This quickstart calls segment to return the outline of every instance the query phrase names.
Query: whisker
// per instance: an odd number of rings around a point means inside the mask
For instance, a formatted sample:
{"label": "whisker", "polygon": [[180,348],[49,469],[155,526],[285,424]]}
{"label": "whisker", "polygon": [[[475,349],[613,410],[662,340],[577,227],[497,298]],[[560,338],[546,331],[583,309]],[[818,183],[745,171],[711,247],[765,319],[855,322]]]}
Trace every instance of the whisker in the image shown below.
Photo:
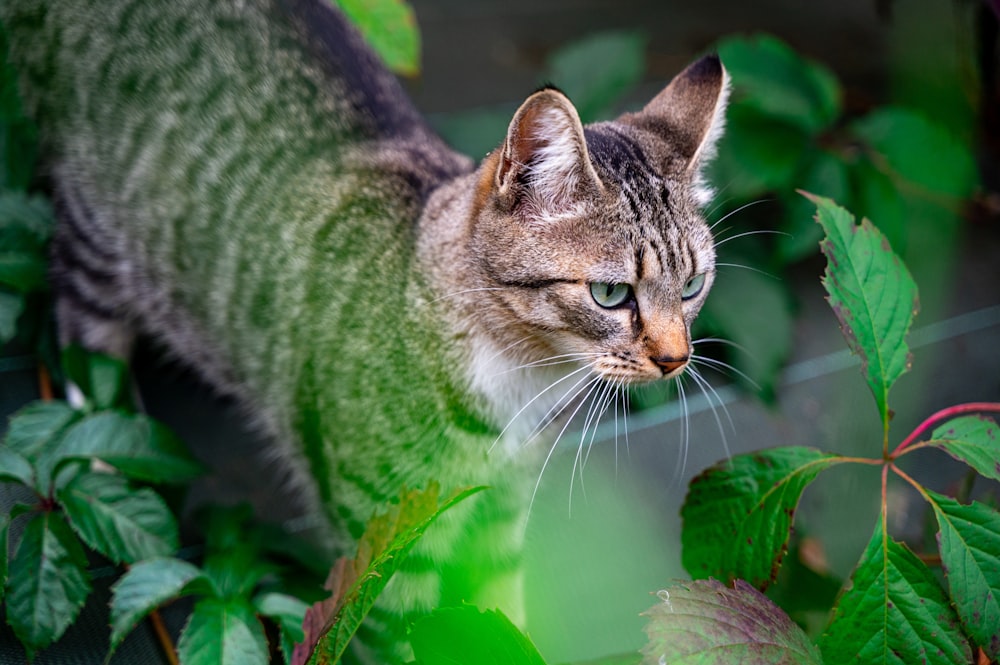
{"label": "whisker", "polygon": [[[558,379],[542,390],[518,410],[502,430],[488,450],[488,454],[492,452],[506,433],[521,414],[544,394],[556,386],[577,374],[589,370],[589,367],[584,366],[573,371]],[[563,399],[561,398],[557,400],[557,404]],[[586,375],[582,380],[586,380]]]}
{"label": "whisker", "polygon": [[781,231],[766,229],[756,230],[746,231],[720,240],[714,243],[714,247],[717,248],[724,244],[733,240],[748,236],[765,234],[768,235],[777,235],[790,236],[790,234]]}
{"label": "whisker", "polygon": [[521,442],[519,448],[524,448],[529,445],[544,432],[574,400],[578,399],[580,394],[599,378],[588,373],[581,378],[552,405],[533,427],[525,441]]}
{"label": "whisker", "polygon": [[727,345],[737,349],[748,355],[751,355],[749,351],[743,346],[731,340],[725,339],[723,338],[709,337],[695,340],[691,343],[694,345],[705,343],[718,343]]}
{"label": "whisker", "polygon": [[689,415],[686,396],[682,381],[683,374],[674,378],[674,381],[677,388],[682,413],[681,426],[681,448],[675,468],[674,480],[671,482],[676,485],[682,481],[684,472],[686,468],[689,445],[690,426],[689,419]]}
{"label": "whisker", "polygon": [[718,220],[711,224],[710,229],[711,231],[718,225],[730,217],[744,210],[745,209],[755,205],[772,201],[774,199],[760,199],[745,204],[734,210],[728,213]]}
{"label": "whisker", "polygon": [[581,458],[588,429],[589,429],[597,411],[597,406],[602,398],[607,389],[607,381],[599,384],[595,383],[591,388],[583,399],[586,400],[593,394],[595,389],[599,390],[590,401],[581,436],[580,444],[575,455],[570,479],[569,490],[569,505],[571,510],[574,482],[579,465],[580,482],[582,490],[586,496],[583,477],[583,467],[586,462],[586,456]]}
{"label": "whisker", "polygon": [[730,267],[743,269],[751,271],[773,279],[777,281],[781,281],[780,278],[769,272],[756,268],[742,264],[721,262],[716,262],[715,267]]}
{"label": "whisker", "polygon": [[732,457],[723,425],[715,405],[712,400],[713,395],[722,409],[729,423],[729,424],[735,435],[735,429],[734,424],[727,408],[715,389],[694,367],[690,367],[689,372],[696,383],[701,389],[711,410],[717,425],[726,455],[727,460]]}
{"label": "whisker", "polygon": [[732,365],[723,361],[710,357],[692,354],[691,359],[692,363],[700,364],[711,369],[721,372],[724,370],[731,372],[741,377],[757,390],[761,389],[760,385],[746,374]]}
{"label": "whisker", "polygon": [[523,369],[552,366],[562,364],[567,364],[572,362],[602,357],[605,353],[571,353],[552,356],[524,364],[498,372],[493,376],[498,376]]}

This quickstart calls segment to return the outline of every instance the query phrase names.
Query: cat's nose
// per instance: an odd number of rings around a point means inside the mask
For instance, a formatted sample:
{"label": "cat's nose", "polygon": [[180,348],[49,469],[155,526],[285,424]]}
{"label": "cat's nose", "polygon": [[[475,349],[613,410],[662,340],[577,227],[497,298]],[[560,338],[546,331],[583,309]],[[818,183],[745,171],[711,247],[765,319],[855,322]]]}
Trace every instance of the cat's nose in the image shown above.
{"label": "cat's nose", "polygon": [[660,367],[664,375],[669,374],[685,366],[689,360],[689,356],[686,355],[682,357],[674,357],[668,356],[652,357],[651,359],[653,363]]}

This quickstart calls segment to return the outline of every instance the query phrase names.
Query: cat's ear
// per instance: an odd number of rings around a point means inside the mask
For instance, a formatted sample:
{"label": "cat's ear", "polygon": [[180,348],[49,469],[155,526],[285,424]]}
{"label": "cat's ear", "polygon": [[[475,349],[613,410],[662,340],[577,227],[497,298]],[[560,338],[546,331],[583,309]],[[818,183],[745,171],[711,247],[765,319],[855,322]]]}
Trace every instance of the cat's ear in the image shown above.
{"label": "cat's ear", "polygon": [[[729,77],[717,55],[707,55],[690,65],[673,79],[668,86],[655,97],[639,112],[623,116],[620,120],[657,136],[663,144],[659,152],[662,172],[666,175],[688,172],[700,183],[700,170],[715,155],[717,143],[723,132],[726,105],[729,93]],[[698,192],[698,199],[707,199],[711,194],[706,190]]]}
{"label": "cat's ear", "polygon": [[588,193],[601,190],[602,186],[589,157],[582,125],[576,110],[568,98],[557,90],[549,88],[536,92],[525,101],[514,115],[495,163],[493,186],[498,195],[511,209],[518,208],[529,215],[543,217],[571,213],[579,199]]}

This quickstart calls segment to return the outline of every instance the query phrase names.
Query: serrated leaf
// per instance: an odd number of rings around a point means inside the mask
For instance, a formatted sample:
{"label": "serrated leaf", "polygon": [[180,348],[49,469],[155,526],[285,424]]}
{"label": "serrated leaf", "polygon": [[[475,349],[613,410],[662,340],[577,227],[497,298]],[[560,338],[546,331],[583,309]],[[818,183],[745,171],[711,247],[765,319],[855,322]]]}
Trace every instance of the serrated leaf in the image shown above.
{"label": "serrated leaf", "polygon": [[438,609],[417,621],[411,629],[410,640],[417,662],[421,665],[546,665],[533,643],[500,611],[481,611],[473,605]]}
{"label": "serrated leaf", "polygon": [[29,460],[34,460],[42,449],[72,422],[79,418],[79,413],[64,401],[36,401],[16,412],[11,418],[3,443]]}
{"label": "serrated leaf", "polygon": [[694,664],[789,665],[822,665],[819,652],[806,635],[787,615],[764,595],[742,580],[736,580],[732,589],[715,580],[697,580],[689,583],[681,583],[658,592],[659,603],[642,614],[650,619],[645,628],[648,640],[643,648],[644,662],[649,665]]}
{"label": "serrated leaf", "polygon": [[245,600],[239,599],[225,599],[210,597],[197,602],[177,644],[177,651],[181,665],[267,665],[269,658],[266,638],[262,626]]}
{"label": "serrated leaf", "polygon": [[338,561],[327,581],[326,588],[331,591],[331,598],[313,605],[306,614],[306,638],[304,643],[296,646],[293,663],[335,664],[389,580],[406,558],[410,550],[432,523],[445,511],[484,488],[478,487],[459,491],[439,503],[439,487],[433,483],[425,490],[402,490],[398,503],[388,506],[385,512],[377,515],[370,520],[359,542],[357,556],[352,560],[343,558]]}
{"label": "serrated leaf", "polygon": [[24,298],[21,294],[0,290],[0,348],[15,337],[17,333],[17,322],[23,311],[25,306],[25,302]]}
{"label": "serrated leaf", "polygon": [[974,502],[967,506],[947,497],[927,490],[939,525],[938,542],[942,561],[949,587],[951,599],[968,635],[995,661],[1000,657],[1000,513],[984,504]]}
{"label": "serrated leaf", "polygon": [[333,0],[358,29],[372,48],[381,58],[388,68],[399,74],[407,76],[416,76],[420,69],[420,35],[413,11],[409,4],[403,0]]}
{"label": "serrated leaf", "polygon": [[851,586],[842,593],[819,645],[826,663],[849,663],[909,665],[913,663],[926,663],[930,665],[966,665],[973,659],[970,646],[958,628],[958,618],[933,574],[906,546],[889,538],[881,519],[869,544],[852,576]]}
{"label": "serrated leaf", "polygon": [[596,34],[570,44],[558,50],[547,61],[547,79],[559,87],[572,101],[584,123],[604,119],[612,113],[614,105],[641,80],[645,67],[645,39],[636,32],[615,31]]}
{"label": "serrated leaf", "polygon": [[112,587],[113,594],[110,611],[111,629],[111,651],[113,652],[141,619],[166,601],[193,593],[213,593],[209,581],[199,568],[185,561],[174,558],[160,558],[143,561],[131,567]]}
{"label": "serrated leaf", "polygon": [[717,46],[719,55],[732,78],[734,89],[734,103],[759,111],[764,115],[791,123],[812,134],[828,126],[840,115],[841,95],[840,85],[832,73],[822,65],[804,58],[784,43],[771,35],[756,35],[751,37],[736,37],[723,40]]}
{"label": "serrated leaf", "polygon": [[29,461],[6,445],[0,445],[0,481],[13,481],[18,482],[28,487],[34,487],[34,470]]}
{"label": "serrated leaf", "polygon": [[692,480],[682,510],[682,562],[689,574],[696,578],[715,577],[726,580],[743,579],[761,590],[774,581],[787,546],[795,510],[803,490],[821,471],[844,461],[842,457],[807,447],[784,447],[735,456],[708,469]]}
{"label": "serrated leaf", "polygon": [[993,480],[1000,480],[1000,431],[996,422],[986,416],[963,416],[949,421],[932,432],[931,437],[924,445],[940,448],[956,459],[969,465],[982,475]]}
{"label": "serrated leaf", "polygon": [[291,662],[294,645],[302,642],[305,637],[303,626],[306,612],[310,606],[297,598],[285,594],[274,592],[267,592],[256,595],[253,600],[253,606],[257,614],[269,617],[275,621],[279,628],[281,635],[281,643],[286,662]]}
{"label": "serrated leaf", "polygon": [[6,606],[7,621],[31,658],[33,653],[47,646],[60,637],[77,616],[91,590],[85,553],[77,539],[61,516],[51,511],[34,515],[28,522],[10,562]]}
{"label": "serrated leaf", "polygon": [[841,329],[852,351],[860,357],[864,376],[876,400],[883,425],[887,430],[891,413],[888,406],[888,392],[895,381],[910,368],[911,357],[905,340],[918,307],[917,287],[905,266],[892,251],[883,235],[866,218],[857,226],[852,215],[829,199],[804,194],[817,205],[817,220],[827,234],[820,247],[828,260],[823,282],[829,295],[828,299],[841,325]]}
{"label": "serrated leaf", "polygon": [[130,478],[151,482],[170,483],[190,480],[201,474],[202,468],[189,454],[183,444],[168,428],[147,416],[128,414],[116,411],[105,411],[90,415],[71,425],[59,439],[39,458],[38,469],[40,477],[50,478],[61,463],[74,459],[99,459],[114,467]]}
{"label": "serrated leaf", "polygon": [[168,556],[176,551],[179,542],[178,527],[173,515],[161,497],[149,488],[132,488],[125,478],[113,474],[88,472],[78,475],[57,492],[57,499],[63,507],[72,527],[87,545],[116,563],[132,563],[147,558]]}

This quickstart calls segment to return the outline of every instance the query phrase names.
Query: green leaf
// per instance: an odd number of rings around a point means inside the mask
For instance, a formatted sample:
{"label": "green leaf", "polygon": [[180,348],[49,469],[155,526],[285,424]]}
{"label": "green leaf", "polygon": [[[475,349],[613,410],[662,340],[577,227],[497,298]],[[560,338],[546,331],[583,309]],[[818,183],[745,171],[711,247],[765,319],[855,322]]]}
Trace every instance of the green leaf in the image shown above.
{"label": "green leaf", "polygon": [[34,515],[28,522],[10,563],[6,605],[7,621],[31,658],[33,653],[47,646],[60,637],[77,616],[90,591],[86,556],[79,542],[61,516],[51,511]]}
{"label": "green leaf", "polygon": [[6,445],[0,445],[0,481],[16,481],[28,487],[34,488],[35,483],[34,470],[29,461]]}
{"label": "green leaf", "polygon": [[17,322],[23,311],[25,306],[25,302],[24,298],[21,294],[0,290],[0,346],[2,346],[14,338],[17,333]]}
{"label": "green leaf", "polygon": [[183,630],[177,645],[177,650],[181,665],[266,665],[269,661],[266,637],[262,626],[245,600],[226,600],[210,597],[197,602],[187,624]]}
{"label": "green leaf", "polygon": [[563,47],[549,57],[547,65],[547,79],[559,87],[572,101],[584,123],[605,119],[612,114],[614,105],[641,80],[645,67],[645,39],[636,32],[615,31],[596,34]]}
{"label": "green leaf", "polygon": [[[881,170],[867,157],[862,157],[851,165],[850,174],[853,191],[852,206],[857,215],[871,220],[886,237],[897,254],[904,255],[907,248],[909,237],[909,227],[906,212],[906,202],[901,191],[891,177]],[[808,191],[813,191],[806,187],[802,187]]]}
{"label": "green leaf", "polygon": [[974,158],[962,142],[948,133],[944,128],[933,123],[917,112],[900,108],[881,108],[852,125],[851,132],[877,153],[876,162],[904,187],[915,189],[927,198],[934,199],[942,195],[956,199],[967,199],[974,190],[977,180]]}
{"label": "green leaf", "polygon": [[822,665],[819,652],[806,635],[780,608],[746,582],[737,579],[731,589],[715,580],[698,580],[676,585],[658,592],[661,602],[642,614],[650,619],[646,627],[648,642],[643,648],[644,662],[662,665],[704,663],[755,665],[794,663],[798,665]]}
{"label": "green leaf", "polygon": [[888,537],[881,519],[869,544],[852,576],[852,584],[841,595],[826,631],[819,642],[825,663],[899,664],[926,663],[930,665],[967,665],[973,659],[970,646],[958,628],[958,619],[933,574],[907,547]]}
{"label": "green leaf", "polygon": [[888,392],[894,382],[910,367],[911,357],[905,340],[918,306],[917,288],[905,266],[892,251],[883,235],[866,219],[857,226],[851,214],[828,199],[804,194],[818,206],[817,220],[827,235],[821,246],[828,260],[823,282],[829,294],[828,300],[841,324],[841,328],[851,350],[861,358],[863,373],[876,400],[883,425],[887,431],[891,413],[888,406]]}
{"label": "green leaf", "polygon": [[718,52],[732,79],[734,90],[734,104],[751,108],[767,116],[793,124],[809,133],[814,133],[828,126],[840,115],[842,94],[839,84],[833,74],[824,66],[804,58],[784,43],[770,35],[756,35],[752,37],[736,37],[723,40],[717,46]]}
{"label": "green leaf", "polygon": [[11,518],[8,514],[0,514],[0,602],[2,604],[7,584],[9,560],[9,529]]}
{"label": "green leaf", "polygon": [[774,580],[787,547],[794,513],[803,490],[820,472],[845,460],[839,456],[804,447],[784,447],[735,456],[711,467],[692,480],[682,510],[682,559],[685,569],[695,578],[716,577],[724,580],[743,579],[762,590]]}
{"label": "green leaf", "polygon": [[727,111],[726,131],[719,143],[718,155],[707,168],[710,181],[728,197],[743,201],[750,200],[772,191],[781,191],[793,188],[801,172],[800,165],[810,143],[808,135],[795,125],[764,114],[755,109],[733,104]]}
{"label": "green leaf", "polygon": [[29,197],[23,193],[6,191],[0,194],[0,283],[22,293],[34,292],[46,288],[48,264],[46,248],[53,224],[53,213],[48,201],[40,197]]}
{"label": "green leaf", "polygon": [[398,504],[391,504],[385,512],[372,517],[359,542],[357,555],[354,560],[340,559],[328,579],[327,588],[333,593],[330,599],[313,605],[306,614],[306,641],[296,648],[295,662],[305,662],[308,653],[310,663],[336,663],[389,580],[406,558],[410,550],[432,523],[445,511],[484,488],[478,487],[461,490],[439,504],[439,487],[433,483],[425,490],[402,490]]}
{"label": "green leaf", "polygon": [[974,502],[970,505],[964,505],[948,497],[927,491],[939,525],[938,543],[952,601],[966,631],[973,641],[984,649],[993,662],[1000,658],[1000,513],[984,504]]}
{"label": "green leaf", "polygon": [[410,639],[417,662],[421,665],[544,665],[544,660],[528,637],[521,633],[501,611],[481,611],[473,606],[440,608],[415,623],[411,630]]}
{"label": "green leaf", "polygon": [[96,409],[109,409],[123,404],[129,383],[128,366],[123,360],[102,354],[91,352],[76,344],[66,347],[62,352],[62,363],[68,377],[90,400]]}
{"label": "green leaf", "polygon": [[269,617],[276,622],[280,630],[282,649],[285,655],[286,662],[291,662],[294,645],[303,642],[305,635],[303,627],[306,612],[310,606],[297,598],[285,594],[274,592],[264,592],[254,597],[252,604],[257,614]]}
{"label": "green leaf", "polygon": [[416,76],[420,69],[420,35],[412,8],[403,0],[334,0],[357,28],[388,67],[395,72],[407,76]]}
{"label": "green leaf", "polygon": [[930,439],[922,445],[940,448],[956,459],[969,465],[982,475],[993,480],[1000,480],[1000,434],[996,421],[984,416],[964,416],[950,420],[934,430]]}
{"label": "green leaf", "polygon": [[177,437],[165,426],[144,415],[133,415],[115,411],[104,411],[88,416],[73,424],[57,442],[39,460],[39,474],[49,478],[62,462],[73,459],[99,459],[116,468],[130,478],[151,482],[170,483],[187,481],[199,476],[203,469],[190,455]]}
{"label": "green leaf", "polygon": [[113,474],[88,472],[78,475],[57,492],[57,498],[63,507],[72,527],[88,546],[117,563],[132,563],[144,559],[173,554],[178,547],[179,537],[176,521],[162,498],[149,488],[132,489],[125,478]]}
{"label": "green leaf", "polygon": [[212,594],[213,590],[208,579],[199,568],[185,561],[174,558],[158,558],[140,562],[131,567],[112,587],[113,594],[110,611],[112,633],[110,651],[114,651],[140,620],[166,601],[194,593]]}
{"label": "green leaf", "polygon": [[12,417],[4,440],[4,444],[30,460],[35,460],[42,449],[46,447],[57,435],[81,415],[64,401],[36,401],[19,410]]}

